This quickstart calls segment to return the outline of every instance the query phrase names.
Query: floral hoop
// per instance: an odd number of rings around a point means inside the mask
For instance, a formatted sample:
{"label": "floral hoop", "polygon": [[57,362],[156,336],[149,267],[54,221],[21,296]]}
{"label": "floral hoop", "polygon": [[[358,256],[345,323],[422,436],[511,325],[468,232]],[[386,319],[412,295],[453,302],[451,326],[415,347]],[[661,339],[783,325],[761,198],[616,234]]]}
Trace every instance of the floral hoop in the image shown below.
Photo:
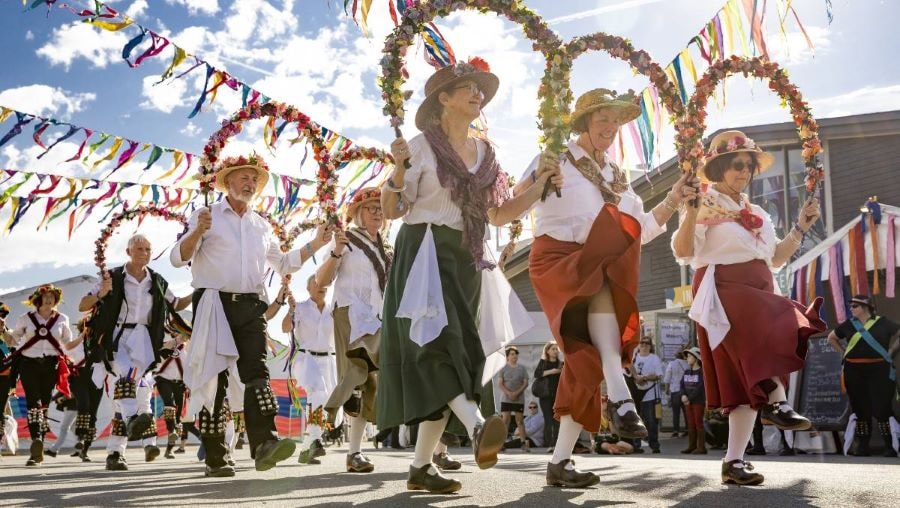
{"label": "floral hoop", "polygon": [[476,10],[483,13],[492,12],[503,15],[513,22],[521,25],[525,34],[533,43],[533,48],[543,53],[549,63],[558,52],[562,42],[557,35],[538,14],[517,1],[505,0],[432,0],[407,7],[400,23],[386,39],[381,62],[382,74],[379,83],[385,103],[383,110],[384,114],[390,117],[391,126],[397,128],[404,123],[405,112],[404,103],[412,95],[412,91],[403,91],[402,87],[409,75],[403,63],[407,49],[414,44],[415,36],[423,30],[424,26],[438,17],[444,17],[455,11],[467,9]]}
{"label": "floral hoop", "polygon": [[221,151],[229,139],[242,131],[244,122],[262,118],[269,118],[266,129],[270,133],[270,143],[274,143],[280,129],[276,130],[275,121],[280,119],[287,123],[296,123],[299,137],[304,138],[312,145],[315,159],[318,164],[316,195],[323,213],[328,221],[335,222],[339,221],[334,200],[334,189],[337,180],[335,166],[331,159],[322,132],[322,128],[303,113],[294,107],[278,102],[273,101],[262,104],[255,102],[247,105],[222,122],[221,127],[209,139],[203,150],[200,171],[201,192],[208,196],[218,168]]}
{"label": "floral hoop", "polygon": [[696,84],[696,89],[687,106],[685,116],[681,124],[677,126],[676,143],[681,170],[694,173],[704,164],[705,155],[702,140],[706,126],[706,108],[710,97],[720,81],[731,75],[740,73],[747,77],[751,76],[768,80],[768,87],[775,92],[789,107],[802,144],[802,154],[806,168],[805,185],[808,193],[814,193],[824,175],[824,170],[818,156],[822,149],[818,134],[818,126],[807,103],[803,99],[798,87],[790,82],[787,72],[776,63],[758,57],[750,59],[734,56],[729,59],[719,61],[710,66]]}
{"label": "floral hoop", "polygon": [[161,218],[170,221],[175,221],[181,223],[187,231],[188,221],[185,215],[152,205],[144,205],[134,208],[125,210],[116,214],[112,217],[107,225],[101,232],[99,237],[95,242],[95,264],[98,268],[101,278],[105,278],[108,272],[106,264],[106,251],[108,242],[111,236],[120,225],[124,221],[135,219],[142,220],[148,215]]}

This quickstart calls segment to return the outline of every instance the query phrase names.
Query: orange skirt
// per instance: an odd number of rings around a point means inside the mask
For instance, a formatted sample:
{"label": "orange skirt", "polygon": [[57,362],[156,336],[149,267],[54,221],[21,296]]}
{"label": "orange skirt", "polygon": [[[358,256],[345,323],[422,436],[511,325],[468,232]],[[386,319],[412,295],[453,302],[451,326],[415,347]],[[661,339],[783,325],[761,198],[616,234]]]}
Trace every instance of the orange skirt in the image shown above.
{"label": "orange skirt", "polygon": [[640,261],[641,225],[636,219],[619,211],[617,207],[607,204],[599,213],[584,244],[560,241],[544,234],[534,240],[530,253],[529,272],[536,295],[546,315],[555,339],[565,356],[554,408],[556,419],[568,414],[590,432],[598,432],[601,420],[602,410],[600,387],[603,377],[601,359],[589,336],[587,318],[589,301],[606,285],[610,289],[621,334],[623,360],[628,361],[640,337],[638,308],[636,299]]}

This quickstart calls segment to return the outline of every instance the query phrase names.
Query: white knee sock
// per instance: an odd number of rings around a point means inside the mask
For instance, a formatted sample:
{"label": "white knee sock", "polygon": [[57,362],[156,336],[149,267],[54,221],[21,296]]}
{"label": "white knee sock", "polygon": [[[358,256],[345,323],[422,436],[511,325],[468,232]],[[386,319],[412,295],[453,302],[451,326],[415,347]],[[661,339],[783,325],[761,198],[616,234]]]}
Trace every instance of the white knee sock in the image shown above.
{"label": "white knee sock", "polygon": [[571,415],[563,415],[560,419],[559,431],[556,443],[552,457],[550,461],[553,464],[558,464],[564,460],[571,458],[573,449],[577,440],[581,433],[583,426],[572,419]]}
{"label": "white knee sock", "polygon": [[227,421],[225,427],[225,442],[228,449],[229,453],[233,453],[237,435],[235,431],[235,426],[233,418]]}
{"label": "white knee sock", "polygon": [[156,446],[157,444],[157,436],[152,436],[147,438],[143,438],[141,441],[143,446]]}
{"label": "white knee sock", "polygon": [[480,423],[483,423],[485,420],[477,404],[473,401],[466,398],[464,394],[460,394],[448,403],[449,407],[465,427],[470,438],[473,436],[475,426]]}
{"label": "white knee sock", "polygon": [[729,414],[729,426],[728,445],[724,461],[727,462],[734,460],[742,460],[746,447],[750,440],[753,430],[757,411],[746,405],[742,405],[732,410]]}
{"label": "white knee sock", "polygon": [[70,411],[68,410],[64,412],[60,425],[60,431],[55,442],[49,449],[55,453],[57,453],[60,449],[66,440],[70,428],[74,422],[77,415],[77,411]]}
{"label": "white knee sock", "polygon": [[448,453],[448,449],[447,445],[442,442],[439,441],[436,447],[435,446],[434,454]]}
{"label": "white knee sock", "polygon": [[354,417],[349,417],[344,421],[350,424],[349,433],[348,453],[352,455],[353,454],[361,452],[362,442],[365,431],[366,421],[365,417],[359,415]]}
{"label": "white knee sock", "polygon": [[127,438],[123,436],[109,436],[107,440],[107,444],[106,449],[108,454],[113,454],[111,453],[118,452],[124,455],[127,445]]}
{"label": "white knee sock", "polygon": [[[588,317],[588,327],[592,342],[599,352],[601,358],[604,377],[606,383],[609,400],[613,402],[630,399],[631,395],[625,382],[622,366],[621,355],[621,337],[618,323],[615,314],[609,313],[590,313]],[[621,405],[617,411],[621,416],[630,410],[636,411],[635,405],[630,403]]]}
{"label": "white knee sock", "polygon": [[447,411],[442,419],[435,421],[424,421],[419,424],[417,438],[412,466],[416,468],[420,468],[431,463],[433,455],[449,419],[449,411]]}
{"label": "white knee sock", "polygon": [[787,400],[786,393],[785,389],[780,378],[776,377],[772,377],[771,380],[776,384],[777,388],[768,394],[768,400],[770,404]]}

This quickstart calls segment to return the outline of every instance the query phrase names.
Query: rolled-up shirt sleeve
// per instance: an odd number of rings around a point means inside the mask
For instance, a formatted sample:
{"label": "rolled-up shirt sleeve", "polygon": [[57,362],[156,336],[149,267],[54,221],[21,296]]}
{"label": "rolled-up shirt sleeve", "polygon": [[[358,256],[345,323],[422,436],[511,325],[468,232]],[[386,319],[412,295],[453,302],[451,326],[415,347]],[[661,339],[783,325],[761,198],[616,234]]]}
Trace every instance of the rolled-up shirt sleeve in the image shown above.
{"label": "rolled-up shirt sleeve", "polygon": [[[171,264],[175,267],[182,267],[188,265],[191,259],[182,259],[181,252],[181,243],[187,238],[190,233],[194,231],[197,226],[199,213],[207,208],[200,208],[192,214],[189,220],[187,233],[182,238],[177,241],[171,250],[170,255]],[[191,257],[197,253],[202,243],[202,237],[197,243]]]}

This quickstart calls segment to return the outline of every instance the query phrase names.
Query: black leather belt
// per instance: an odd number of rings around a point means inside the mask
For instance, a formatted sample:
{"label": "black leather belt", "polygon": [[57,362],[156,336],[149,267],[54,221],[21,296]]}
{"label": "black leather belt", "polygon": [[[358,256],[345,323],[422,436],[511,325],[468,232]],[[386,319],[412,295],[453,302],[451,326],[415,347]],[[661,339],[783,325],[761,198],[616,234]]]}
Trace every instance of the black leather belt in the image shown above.
{"label": "black leather belt", "polygon": [[251,300],[258,301],[260,296],[256,293],[232,293],[228,292],[220,291],[220,294],[227,300],[233,303],[243,300]]}
{"label": "black leather belt", "polygon": [[322,352],[314,351],[303,349],[298,349],[298,352],[309,354],[315,356],[325,356],[336,355],[336,353],[332,352]]}
{"label": "black leather belt", "polygon": [[125,323],[121,325],[120,324],[121,329],[132,329],[136,328],[137,324],[135,323]]}

